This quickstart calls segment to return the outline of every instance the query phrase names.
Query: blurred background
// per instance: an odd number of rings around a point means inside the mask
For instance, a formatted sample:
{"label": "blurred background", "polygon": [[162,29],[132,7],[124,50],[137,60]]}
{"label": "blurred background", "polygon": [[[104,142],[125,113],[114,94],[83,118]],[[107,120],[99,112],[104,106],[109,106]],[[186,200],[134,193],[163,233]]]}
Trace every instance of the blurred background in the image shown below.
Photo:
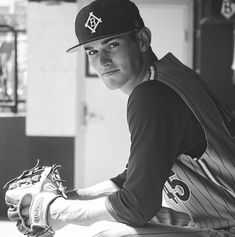
{"label": "blurred background", "polygon": [[[128,160],[129,148],[129,135],[126,120],[126,105],[128,97],[118,91],[109,91],[96,76],[93,70],[89,65],[85,54],[82,50],[71,54],[66,53],[67,49],[77,43],[74,31],[74,21],[78,10],[90,1],[82,0],[0,0],[0,189],[0,220],[5,221],[7,208],[4,202],[5,191],[1,189],[8,180],[20,174],[23,170],[33,167],[39,158],[41,165],[62,164],[62,177],[67,181],[67,189],[85,187],[110,178],[123,171]],[[211,87],[220,99],[229,105],[231,109],[235,111],[235,49],[234,38],[235,0],[133,0],[138,6],[145,23],[152,31],[152,46],[158,58],[162,57],[170,51],[184,63],[195,70]],[[4,236],[11,236],[7,231]]]}

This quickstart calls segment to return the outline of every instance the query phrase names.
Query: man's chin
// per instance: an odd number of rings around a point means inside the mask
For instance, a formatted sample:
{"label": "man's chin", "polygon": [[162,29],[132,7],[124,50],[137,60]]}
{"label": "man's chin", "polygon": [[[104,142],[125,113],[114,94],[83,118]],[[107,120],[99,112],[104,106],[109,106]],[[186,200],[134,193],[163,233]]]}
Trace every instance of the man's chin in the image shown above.
{"label": "man's chin", "polygon": [[104,79],[103,77],[102,79],[106,87],[110,90],[115,90],[120,89],[120,85],[116,83],[112,83],[112,80],[107,78]]}
{"label": "man's chin", "polygon": [[108,89],[110,90],[114,90],[121,89],[117,86],[109,85],[105,84]]}

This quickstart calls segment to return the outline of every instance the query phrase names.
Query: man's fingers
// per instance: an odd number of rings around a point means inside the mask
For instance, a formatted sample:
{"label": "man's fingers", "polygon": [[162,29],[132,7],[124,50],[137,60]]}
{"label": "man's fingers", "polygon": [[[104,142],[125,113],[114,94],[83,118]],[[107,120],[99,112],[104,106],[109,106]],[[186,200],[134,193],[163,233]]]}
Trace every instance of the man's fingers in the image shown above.
{"label": "man's fingers", "polygon": [[19,204],[19,211],[22,218],[24,219],[28,218],[29,214],[29,211],[30,205],[32,201],[32,196],[31,194],[27,194],[23,196]]}
{"label": "man's fingers", "polygon": [[[17,210],[17,206],[13,206],[15,207],[10,207],[7,212],[7,214],[10,220],[13,221],[18,220],[20,218],[19,215],[18,211]],[[23,219],[28,219],[29,217],[29,206],[25,207],[20,209],[20,214]]]}
{"label": "man's fingers", "polygon": [[21,220],[19,220],[16,225],[18,230],[22,233],[25,234],[29,233],[28,232],[28,231],[23,225]]}
{"label": "man's fingers", "polygon": [[15,220],[19,219],[18,211],[17,210],[17,206],[12,206],[8,209],[7,213],[8,217],[11,221],[15,221]]}
{"label": "man's fingers", "polygon": [[[30,226],[29,215],[30,203],[31,205],[32,200],[32,196],[31,194],[27,194],[23,196],[19,204],[13,204],[12,202],[13,201],[8,198],[8,202],[10,200],[11,202],[9,203],[8,204],[9,208],[7,212],[8,218],[12,221],[16,221],[20,219],[24,220],[24,222],[26,226]],[[17,223],[17,228],[21,228],[22,230],[22,225],[19,221],[19,223]]]}
{"label": "man's fingers", "polygon": [[6,195],[9,193],[6,193],[5,198],[5,203],[9,206],[13,205],[17,205],[19,202],[19,200],[9,195]]}
{"label": "man's fingers", "polygon": [[20,211],[23,218],[27,218],[29,215],[29,206],[25,207],[23,207]]}
{"label": "man's fingers", "polygon": [[31,225],[29,218],[25,220],[25,223],[27,227],[30,227]]}
{"label": "man's fingers", "polygon": [[[32,194],[27,194],[23,196],[19,204],[19,208],[20,216],[23,220],[21,221],[23,221],[25,226],[30,227],[29,212],[30,207],[32,200]],[[19,228],[21,228],[20,226]]]}
{"label": "man's fingers", "polygon": [[31,194],[27,194],[23,196],[21,201],[20,206],[21,208],[28,207],[29,207],[32,201],[32,195]]}

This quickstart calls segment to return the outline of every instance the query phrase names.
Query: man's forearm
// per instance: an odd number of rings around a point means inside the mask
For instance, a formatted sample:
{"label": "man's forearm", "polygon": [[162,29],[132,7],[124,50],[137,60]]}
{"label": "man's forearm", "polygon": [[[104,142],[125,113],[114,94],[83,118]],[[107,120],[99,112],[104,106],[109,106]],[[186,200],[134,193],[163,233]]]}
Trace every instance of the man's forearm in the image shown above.
{"label": "man's forearm", "polygon": [[119,190],[118,186],[110,180],[108,180],[87,188],[75,190],[70,191],[66,193],[68,199],[59,198],[54,201],[50,206],[48,214],[48,224],[51,225],[54,231],[58,230],[69,224],[86,225],[90,225],[98,221],[103,220],[115,221],[113,217],[109,213],[105,206],[106,198],[110,194]]}
{"label": "man's forearm", "polygon": [[92,224],[98,221],[103,220],[115,221],[113,217],[109,213],[106,208],[105,204],[106,200],[106,196],[92,200],[66,200],[62,198],[56,199],[51,205],[48,214],[48,222],[52,227],[54,231],[58,230],[69,224],[83,225],[87,226]]}
{"label": "man's forearm", "polygon": [[85,188],[76,190],[72,190],[66,193],[66,194],[68,197],[68,199],[75,200],[77,199],[82,200],[90,200],[95,199],[101,197],[107,196],[114,192],[119,190],[119,187],[114,183],[110,180],[105,180],[107,181],[104,181],[95,185]]}

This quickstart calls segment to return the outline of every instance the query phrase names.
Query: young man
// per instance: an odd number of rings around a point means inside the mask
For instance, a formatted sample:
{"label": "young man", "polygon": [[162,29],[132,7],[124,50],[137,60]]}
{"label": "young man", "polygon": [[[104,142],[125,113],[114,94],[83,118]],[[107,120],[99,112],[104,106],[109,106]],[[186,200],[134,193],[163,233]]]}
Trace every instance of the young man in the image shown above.
{"label": "young man", "polygon": [[[82,9],[78,14],[75,23],[75,30],[80,43],[67,51],[75,51],[80,46],[84,47],[91,64],[107,87],[112,90],[119,89],[129,96],[127,111],[127,116],[131,139],[131,148],[127,166],[123,173],[111,179],[93,186],[68,193],[69,200],[58,198],[51,204],[47,220],[55,232],[68,224],[89,225],[101,220],[110,221],[96,236],[209,236],[235,236],[235,144],[230,113],[219,103],[196,74],[176,59],[172,54],[168,54],[159,61],[151,49],[151,33],[144,23],[135,4],[127,0],[96,0]],[[162,207],[162,192],[169,207]]]}

